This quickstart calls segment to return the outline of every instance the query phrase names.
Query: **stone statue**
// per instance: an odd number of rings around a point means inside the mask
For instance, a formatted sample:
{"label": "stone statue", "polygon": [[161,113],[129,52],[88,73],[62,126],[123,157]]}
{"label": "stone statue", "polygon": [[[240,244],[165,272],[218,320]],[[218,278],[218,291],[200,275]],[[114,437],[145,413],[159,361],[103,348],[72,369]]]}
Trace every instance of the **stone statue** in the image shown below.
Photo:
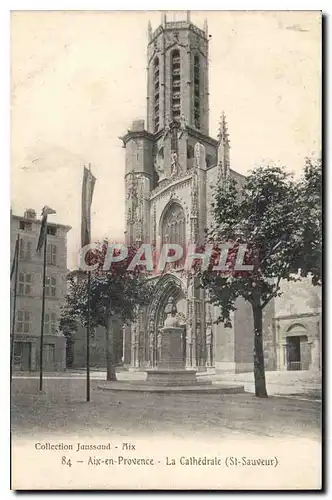
{"label": "stone statue", "polygon": [[173,177],[177,176],[179,172],[179,168],[178,157],[176,152],[172,152],[171,155],[171,177]]}
{"label": "stone statue", "polygon": [[197,142],[194,147],[194,155],[196,166],[197,167],[199,167],[200,163],[201,150],[201,146],[200,143]]}
{"label": "stone statue", "polygon": [[184,114],[182,113],[180,120],[180,127],[179,129],[178,138],[182,138],[181,137],[185,131],[187,127],[186,124],[186,120]]}
{"label": "stone statue", "polygon": [[165,125],[163,135],[163,140],[165,140],[170,132],[170,123],[169,116],[170,115],[166,114],[165,121]]}
{"label": "stone statue", "polygon": [[164,322],[164,327],[179,327],[179,321],[177,317],[177,309],[174,298],[170,297],[165,308],[165,310],[166,318]]}
{"label": "stone statue", "polygon": [[154,362],[154,337],[153,332],[154,331],[150,330],[149,341],[150,360],[150,366],[153,366]]}
{"label": "stone statue", "polygon": [[158,178],[159,182],[165,179],[165,173],[164,166],[161,161],[160,162],[157,158],[155,161],[154,168],[158,176]]}
{"label": "stone statue", "polygon": [[209,323],[206,328],[206,346],[207,362],[207,366],[212,366],[213,364],[213,336],[212,325],[213,324]]}
{"label": "stone statue", "polygon": [[191,318],[189,318],[187,322],[187,339],[190,344],[192,340],[193,330],[193,323]]}
{"label": "stone statue", "polygon": [[160,330],[158,330],[157,337],[157,350],[160,355],[161,345],[162,335]]}
{"label": "stone statue", "polygon": [[212,338],[212,327],[211,323],[208,323],[206,327],[206,344],[211,344]]}
{"label": "stone statue", "polygon": [[173,31],[173,41],[174,43],[178,43],[179,39],[179,31],[175,31],[174,33]]}

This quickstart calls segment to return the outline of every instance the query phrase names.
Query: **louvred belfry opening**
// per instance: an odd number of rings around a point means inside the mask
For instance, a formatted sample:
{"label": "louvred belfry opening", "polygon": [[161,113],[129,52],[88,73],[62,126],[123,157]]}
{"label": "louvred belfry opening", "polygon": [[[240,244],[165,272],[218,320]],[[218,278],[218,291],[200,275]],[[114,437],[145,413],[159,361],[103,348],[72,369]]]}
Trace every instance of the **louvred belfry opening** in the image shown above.
{"label": "louvred belfry opening", "polygon": [[156,57],[154,63],[154,131],[157,132],[159,128],[160,106],[160,76],[159,59],[160,58]]}
{"label": "louvred belfry opening", "polygon": [[173,50],[171,57],[171,82],[172,92],[171,96],[172,102],[171,101],[172,120],[179,120],[181,113],[181,69],[180,54],[179,50]]}
{"label": "louvred belfry opening", "polygon": [[199,55],[196,54],[194,58],[194,69],[193,67],[194,73],[194,126],[196,129],[200,129],[200,66]]}

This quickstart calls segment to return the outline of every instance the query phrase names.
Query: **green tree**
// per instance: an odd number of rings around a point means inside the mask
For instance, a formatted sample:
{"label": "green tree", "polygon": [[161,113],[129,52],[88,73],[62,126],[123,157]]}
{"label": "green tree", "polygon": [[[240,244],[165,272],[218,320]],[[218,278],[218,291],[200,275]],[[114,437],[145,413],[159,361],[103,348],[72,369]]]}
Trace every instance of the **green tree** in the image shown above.
{"label": "green tree", "polygon": [[[106,343],[107,380],[116,380],[112,326],[112,317],[116,317],[126,324],[135,320],[138,307],[149,303],[152,291],[152,284],[147,278],[144,268],[138,266],[132,271],[126,270],[136,251],[134,247],[129,249],[128,256],[125,260],[113,263],[107,271],[103,270],[104,259],[107,251],[107,242],[98,249],[90,252],[88,263],[98,265],[97,269],[90,273],[90,322],[91,330],[98,326],[105,327]],[[72,328],[76,329],[79,323],[86,327],[88,323],[88,275],[84,272],[76,271],[70,276],[68,291],[65,304],[62,309],[61,324],[63,331]]]}
{"label": "green tree", "polygon": [[306,161],[303,175],[299,183],[299,204],[301,208],[299,215],[302,222],[299,229],[299,239],[300,243],[297,254],[298,261],[297,265],[300,270],[301,277],[306,277],[309,273],[312,278],[312,284],[317,285],[322,285],[322,164],[320,159],[308,159]]}
{"label": "green tree", "polygon": [[[313,285],[321,283],[321,200],[320,161],[314,162],[307,160],[302,180],[296,181],[281,168],[276,166],[258,167],[247,177],[241,189],[234,180],[226,179],[216,188],[212,209],[214,217],[214,225],[207,233],[207,240],[214,245],[214,255],[208,269],[200,272],[201,285],[208,289],[211,303],[219,306],[220,314],[218,320],[231,327],[231,312],[236,309],[235,302],[240,296],[251,304],[253,315],[254,333],[254,366],[255,394],[259,397],[267,397],[264,362],[263,341],[263,310],[272,299],[281,294],[280,287],[281,280],[294,281],[311,274]],[[219,261],[221,243],[231,243],[234,248],[229,252],[226,271],[213,271],[212,267]],[[252,271],[238,271],[233,267],[240,244],[247,245],[243,263],[254,266]]]}

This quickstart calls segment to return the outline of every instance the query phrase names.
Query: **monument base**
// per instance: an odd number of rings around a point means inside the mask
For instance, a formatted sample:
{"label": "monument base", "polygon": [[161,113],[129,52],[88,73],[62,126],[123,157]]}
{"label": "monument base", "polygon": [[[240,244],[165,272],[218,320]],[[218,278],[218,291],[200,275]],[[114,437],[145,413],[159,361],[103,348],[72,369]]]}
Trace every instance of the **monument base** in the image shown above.
{"label": "monument base", "polygon": [[154,369],[146,370],[147,376],[146,382],[154,386],[187,386],[194,385],[198,383],[196,379],[196,370],[188,370],[184,369],[172,370]]}
{"label": "monument base", "polygon": [[116,393],[127,392],[134,393],[132,392],[149,393],[159,393],[195,394],[233,394],[244,393],[244,386],[239,386],[224,384],[216,384],[200,382],[188,385],[153,385],[144,381],[128,381],[124,382],[120,381],[113,382],[109,381],[101,381],[97,386],[99,390],[110,391]]}

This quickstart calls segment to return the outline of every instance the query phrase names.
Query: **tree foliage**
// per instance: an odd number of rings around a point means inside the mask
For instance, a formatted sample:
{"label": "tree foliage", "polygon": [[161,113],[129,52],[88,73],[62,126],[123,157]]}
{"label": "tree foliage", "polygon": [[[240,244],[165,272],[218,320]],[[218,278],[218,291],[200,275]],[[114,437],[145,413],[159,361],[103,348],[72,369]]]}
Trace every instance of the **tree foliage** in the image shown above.
{"label": "tree foliage", "polygon": [[[86,260],[88,264],[99,266],[89,274],[81,271],[75,271],[68,276],[68,291],[62,313],[60,325],[65,335],[69,333],[70,329],[76,330],[79,324],[87,327],[89,316],[91,331],[97,326],[101,326],[105,328],[108,346],[108,354],[112,357],[112,340],[110,336],[111,318],[116,317],[126,324],[135,320],[138,307],[148,304],[153,290],[153,285],[147,278],[144,268],[137,266],[131,271],[127,269],[137,249],[132,246],[128,251],[128,255],[125,260],[112,263],[109,269],[103,270],[108,245],[106,241],[96,249],[88,253]],[[114,372],[112,365],[112,359],[108,360],[108,371]],[[88,299],[90,303],[90,317],[88,311]],[[90,278],[90,286],[87,285]]]}
{"label": "tree foliage", "polygon": [[307,158],[303,174],[299,184],[301,214],[302,224],[299,233],[299,238],[300,244],[297,255],[298,259],[297,264],[302,277],[311,276],[313,285],[322,285],[322,164],[320,159],[314,160]]}
{"label": "tree foliage", "polygon": [[[231,314],[236,308],[236,301],[240,296],[252,305],[254,320],[254,369],[257,395],[266,396],[262,335],[262,311],[272,298],[279,295],[281,280],[297,280],[310,274],[314,285],[321,282],[321,167],[320,161],[307,160],[302,178],[298,182],[282,168],[274,165],[255,168],[245,180],[244,184],[241,188],[233,179],[227,178],[216,188],[212,209],[215,224],[207,233],[207,239],[216,249],[223,243],[230,242],[234,247],[228,259],[229,270],[214,272],[212,268],[215,262],[211,261],[210,267],[200,274],[202,286],[208,289],[211,303],[219,306],[220,314],[218,320],[223,322],[226,326],[231,326]],[[253,265],[253,271],[237,271],[233,269],[234,254],[241,243],[247,245],[244,263]]]}

